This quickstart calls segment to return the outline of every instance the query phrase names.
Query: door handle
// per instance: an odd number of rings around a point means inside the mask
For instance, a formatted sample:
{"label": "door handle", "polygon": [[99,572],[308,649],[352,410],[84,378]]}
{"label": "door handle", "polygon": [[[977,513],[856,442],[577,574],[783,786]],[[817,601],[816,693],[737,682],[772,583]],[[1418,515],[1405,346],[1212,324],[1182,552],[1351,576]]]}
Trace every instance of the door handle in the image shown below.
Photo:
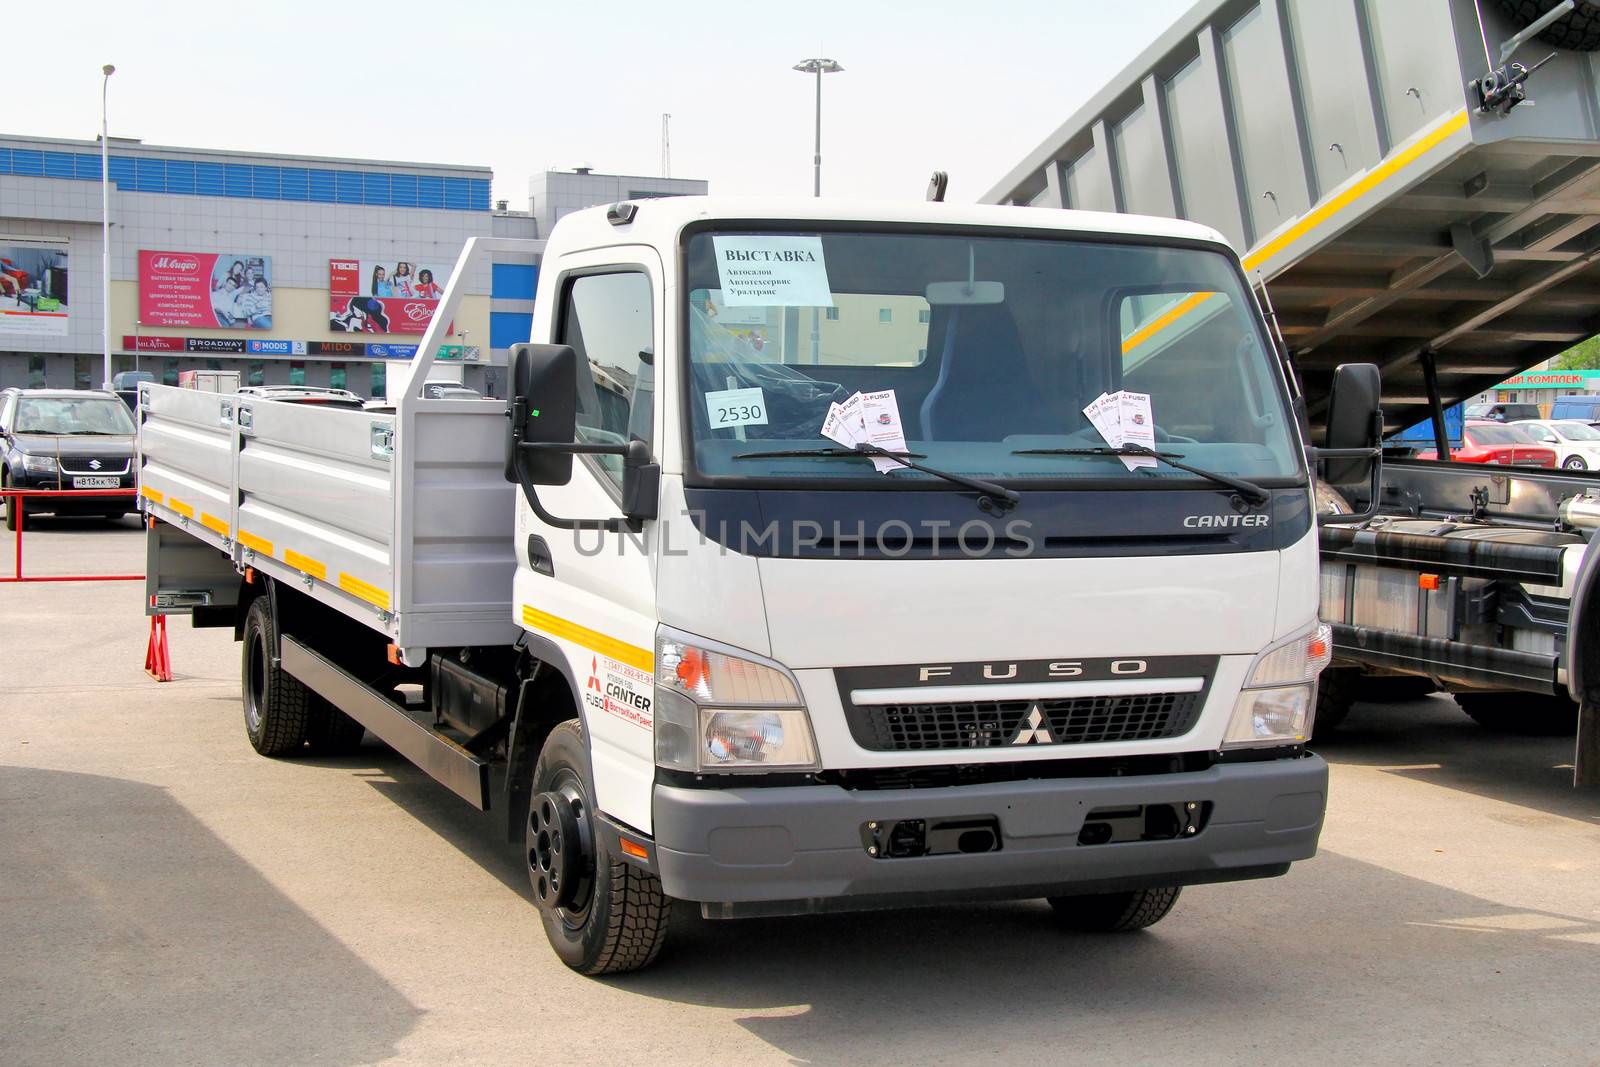
{"label": "door handle", "polygon": [[537,535],[529,535],[527,545],[527,553],[530,568],[539,573],[552,577],[554,576],[553,558],[544,537]]}

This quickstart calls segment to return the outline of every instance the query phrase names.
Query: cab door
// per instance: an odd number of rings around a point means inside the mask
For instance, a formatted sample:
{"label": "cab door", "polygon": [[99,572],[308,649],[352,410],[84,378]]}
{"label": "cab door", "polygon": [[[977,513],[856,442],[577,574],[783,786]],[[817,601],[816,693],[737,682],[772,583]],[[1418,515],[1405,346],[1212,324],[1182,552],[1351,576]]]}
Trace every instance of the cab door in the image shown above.
{"label": "cab door", "polygon": [[[519,491],[517,518],[518,563],[513,609],[537,657],[562,661],[580,707],[591,754],[597,805],[608,815],[649,832],[653,777],[653,649],[656,624],[655,581],[657,523],[648,520],[640,531],[563,530],[538,520]],[[642,439],[657,456],[662,415],[655,353],[665,351],[662,269],[654,249],[631,246],[562,256],[554,279],[542,278],[533,337],[571,346],[578,356],[577,441],[616,444]],[[576,457],[568,485],[539,487],[540,502],[552,514],[568,520],[621,517],[622,459],[614,456]]]}

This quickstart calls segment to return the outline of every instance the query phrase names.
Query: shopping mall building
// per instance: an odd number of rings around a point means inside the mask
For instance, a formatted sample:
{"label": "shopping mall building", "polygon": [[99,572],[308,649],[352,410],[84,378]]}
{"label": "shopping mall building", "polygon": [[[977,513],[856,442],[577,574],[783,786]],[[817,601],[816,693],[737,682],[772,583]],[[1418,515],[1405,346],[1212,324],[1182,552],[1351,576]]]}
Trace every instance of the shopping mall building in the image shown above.
{"label": "shopping mall building", "polygon": [[[381,397],[389,361],[411,358],[467,238],[492,235],[542,240],[560,214],[621,199],[705,193],[704,181],[555,171],[532,176],[526,206],[493,201],[488,167],[259,154],[152,146],[113,137],[110,142],[110,329],[114,371],[145,369],[171,384],[189,369],[237,370],[242,383],[331,385]],[[100,142],[0,135],[0,386],[98,387],[102,377],[104,324]],[[507,348],[528,338],[541,244],[525,255],[501,255],[470,271],[444,356],[461,361],[465,383],[493,395],[503,395]]]}

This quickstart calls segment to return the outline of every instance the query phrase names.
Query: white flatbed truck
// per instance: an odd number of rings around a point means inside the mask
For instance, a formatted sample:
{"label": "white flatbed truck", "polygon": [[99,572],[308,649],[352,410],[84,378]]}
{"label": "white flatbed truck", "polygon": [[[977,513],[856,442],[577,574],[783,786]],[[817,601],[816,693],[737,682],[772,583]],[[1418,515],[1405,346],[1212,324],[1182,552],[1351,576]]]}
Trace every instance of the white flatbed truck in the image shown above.
{"label": "white flatbed truck", "polygon": [[[1315,852],[1326,799],[1327,765],[1305,749],[1317,675],[1332,649],[1319,615],[1318,543],[1310,473],[1320,458],[1294,416],[1295,392],[1235,255],[1214,231],[1187,222],[1010,207],[682,198],[592,209],[563,218],[545,247],[530,343],[513,349],[510,401],[399,396],[392,412],[343,410],[140,384],[139,474],[149,542],[148,610],[235,629],[248,740],[264,756],[349,751],[368,730],[478,809],[503,808],[554,949],[570,967],[593,974],[634,970],[656,957],[674,898],[718,919],[983,898],[1047,897],[1073,929],[1136,930],[1165,916],[1183,885],[1279,875]],[[1329,417],[1342,464],[1374,462],[1377,374],[1360,365],[1342,369]],[[422,345],[412,380],[423,383],[461,294],[454,280]],[[505,239],[475,238],[451,278],[482,256],[524,248]],[[854,427],[820,435],[831,412],[854,412]],[[1097,401],[1117,408],[1109,424],[1084,414]]]}

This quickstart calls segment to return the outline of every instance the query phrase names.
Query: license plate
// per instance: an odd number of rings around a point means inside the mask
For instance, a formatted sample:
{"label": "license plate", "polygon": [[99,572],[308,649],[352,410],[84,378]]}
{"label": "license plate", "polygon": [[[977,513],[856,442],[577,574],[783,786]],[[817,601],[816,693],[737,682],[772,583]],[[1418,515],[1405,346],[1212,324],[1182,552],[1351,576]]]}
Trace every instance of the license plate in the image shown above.
{"label": "license plate", "polygon": [[78,489],[113,489],[118,488],[120,479],[114,476],[79,476],[73,478],[73,488]]}

